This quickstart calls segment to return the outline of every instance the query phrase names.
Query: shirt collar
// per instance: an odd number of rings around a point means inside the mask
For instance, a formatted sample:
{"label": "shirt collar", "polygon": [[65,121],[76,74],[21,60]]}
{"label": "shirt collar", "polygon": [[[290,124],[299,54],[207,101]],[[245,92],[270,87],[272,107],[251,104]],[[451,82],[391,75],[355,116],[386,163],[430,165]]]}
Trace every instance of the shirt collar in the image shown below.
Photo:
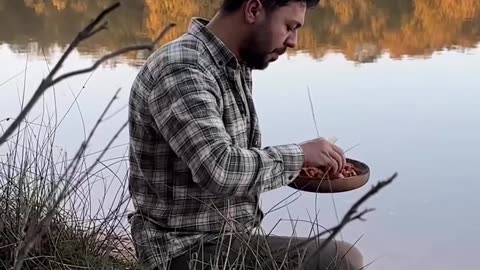
{"label": "shirt collar", "polygon": [[195,36],[201,41],[203,42],[207,49],[213,57],[217,65],[222,66],[226,65],[235,68],[240,68],[239,62],[231,50],[214,34],[209,30],[206,27],[209,21],[206,19],[198,17],[194,17],[191,21],[187,32]]}

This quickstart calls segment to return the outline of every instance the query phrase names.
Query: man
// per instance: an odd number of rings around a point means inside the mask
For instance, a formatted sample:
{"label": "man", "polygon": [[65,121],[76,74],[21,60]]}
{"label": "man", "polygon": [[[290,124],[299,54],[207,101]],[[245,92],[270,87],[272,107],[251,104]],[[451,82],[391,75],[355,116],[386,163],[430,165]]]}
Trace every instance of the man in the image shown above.
{"label": "man", "polygon": [[299,268],[324,269],[335,265],[351,269],[361,269],[362,258],[358,251],[347,244],[334,242],[315,255],[315,241],[301,244],[304,239],[292,239],[255,234],[252,229],[259,228],[263,215],[258,204],[260,194],[292,183],[303,166],[331,167],[338,173],[345,165],[345,157],[341,149],[321,138],[298,144],[289,144],[262,148],[258,121],[252,97],[251,69],[264,69],[288,49],[295,47],[299,28],[303,25],[306,10],[317,5],[319,0],[224,0],[221,8],[211,21],[194,17],[187,33],[156,51],[141,69],[133,85],[130,99],[129,122],[131,140],[130,157],[130,192],[136,211],[130,218],[132,233],[140,263],[146,269],[208,269],[212,268],[259,269]]}

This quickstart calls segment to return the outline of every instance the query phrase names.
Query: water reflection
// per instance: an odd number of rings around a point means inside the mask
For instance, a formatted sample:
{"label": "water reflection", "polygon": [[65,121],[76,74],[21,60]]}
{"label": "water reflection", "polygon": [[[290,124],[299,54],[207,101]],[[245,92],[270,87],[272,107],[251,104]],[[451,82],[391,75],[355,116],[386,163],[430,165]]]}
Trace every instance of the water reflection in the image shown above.
{"label": "water reflection", "polygon": [[[429,57],[436,51],[447,49],[462,49],[475,47],[480,39],[480,1],[474,0],[404,0],[400,1],[386,0],[324,0],[318,10],[312,11],[299,38],[299,51],[306,52],[313,58],[322,59],[330,51],[342,52],[347,59],[357,62],[373,62],[385,53],[396,59],[406,57]],[[48,53],[57,46],[64,47],[71,41],[77,31],[112,1],[104,0],[30,0],[18,1],[0,0],[0,41],[8,44],[15,51],[32,50],[30,43],[34,41],[34,50],[39,54]],[[94,55],[130,44],[152,40],[167,23],[174,22],[179,25],[167,36],[166,40],[172,40],[185,30],[192,16],[211,17],[218,6],[220,0],[184,0],[181,5],[172,0],[147,0],[143,1],[122,1],[124,5],[109,18],[109,30],[83,44],[79,51],[83,54]],[[133,53],[125,56],[132,64],[145,59],[145,54]]]}
{"label": "water reflection", "polygon": [[[349,155],[364,161],[372,167],[372,184],[396,171],[401,174],[397,182],[366,205],[378,209],[367,217],[369,222],[352,224],[344,232],[344,239],[352,242],[363,235],[359,245],[368,262],[380,258],[369,269],[473,269],[479,242],[480,215],[473,207],[480,204],[478,177],[474,177],[479,158],[474,151],[480,147],[480,130],[477,123],[480,114],[478,64],[480,60],[480,49],[470,50],[471,54],[461,53],[466,49],[475,47],[480,40],[480,0],[324,0],[321,7],[308,16],[307,24],[301,33],[296,57],[282,57],[266,71],[255,73],[255,98],[263,132],[264,146],[307,140],[315,136],[306,90],[310,86],[322,135],[340,137],[339,144],[346,149],[360,143]],[[19,98],[25,85],[27,98],[48,71],[47,62],[52,65],[60,58],[60,51],[100,9],[110,4],[110,0],[0,0],[0,45],[0,57],[3,71],[0,75],[0,119],[15,116],[19,110]],[[104,68],[64,82],[46,95],[45,101],[51,113],[55,107],[62,118],[78,94],[79,98],[58,131],[57,144],[72,155],[84,138],[83,124],[89,132],[117,87],[124,89],[112,111],[118,113],[100,128],[88,153],[103,149],[113,134],[125,120],[129,89],[138,69],[132,65],[139,65],[147,55],[130,54],[114,63],[115,69]],[[185,0],[180,9],[177,1],[165,0],[133,1],[129,0],[109,18],[109,30],[87,42],[69,58],[62,72],[89,66],[90,58],[132,43],[149,41],[168,21],[179,23],[166,40],[171,40],[184,31],[191,16],[211,16],[219,1]],[[337,223],[332,197],[304,193],[297,201],[267,217],[263,225],[268,231],[281,219],[289,218],[307,220],[319,209],[322,225],[329,227]],[[359,190],[334,196],[340,216],[368,189],[368,185]],[[262,207],[268,210],[294,191],[286,187],[264,195]],[[124,131],[115,144],[122,147],[108,153],[113,157],[124,157],[128,137]],[[291,233],[291,222],[285,221],[276,227],[275,233],[286,236]],[[104,163],[126,171],[127,166],[115,159]],[[42,116],[43,104],[39,104],[29,119],[34,120]],[[356,62],[376,62],[359,68],[345,61],[343,57]],[[299,224],[301,235],[310,233],[306,224]],[[431,58],[427,60],[391,60],[405,57]],[[437,53],[446,49],[454,49],[459,52]],[[27,66],[28,73],[20,73]],[[32,52],[39,57],[33,60]]]}

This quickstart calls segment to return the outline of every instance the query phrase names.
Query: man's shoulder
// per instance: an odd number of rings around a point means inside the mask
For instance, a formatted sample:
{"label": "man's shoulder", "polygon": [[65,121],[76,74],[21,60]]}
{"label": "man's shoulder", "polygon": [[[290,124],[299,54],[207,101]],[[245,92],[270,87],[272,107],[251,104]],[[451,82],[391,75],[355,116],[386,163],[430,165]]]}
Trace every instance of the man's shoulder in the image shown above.
{"label": "man's shoulder", "polygon": [[192,34],[186,33],[174,40],[165,44],[158,49],[148,58],[147,63],[149,69],[155,77],[166,67],[173,65],[180,66],[195,66],[206,69],[213,63],[207,51],[207,49],[204,43]]}

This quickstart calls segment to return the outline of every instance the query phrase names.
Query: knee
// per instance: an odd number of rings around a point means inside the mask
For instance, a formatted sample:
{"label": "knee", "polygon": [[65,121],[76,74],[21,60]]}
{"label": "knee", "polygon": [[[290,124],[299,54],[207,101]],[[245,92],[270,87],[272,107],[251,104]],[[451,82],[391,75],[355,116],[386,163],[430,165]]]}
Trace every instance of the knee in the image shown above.
{"label": "knee", "polygon": [[363,256],[358,248],[349,243],[342,241],[330,241],[325,247],[320,250],[319,251],[322,241],[309,247],[308,252],[308,257],[306,261],[304,261],[303,268],[308,269],[318,269],[325,270],[325,269],[332,270],[332,269],[339,270],[359,270],[363,268]]}
{"label": "knee", "polygon": [[358,270],[363,268],[363,256],[359,249],[352,244],[347,242],[341,241],[334,241],[330,244],[333,245],[336,251],[336,265],[341,266],[340,269]]}

